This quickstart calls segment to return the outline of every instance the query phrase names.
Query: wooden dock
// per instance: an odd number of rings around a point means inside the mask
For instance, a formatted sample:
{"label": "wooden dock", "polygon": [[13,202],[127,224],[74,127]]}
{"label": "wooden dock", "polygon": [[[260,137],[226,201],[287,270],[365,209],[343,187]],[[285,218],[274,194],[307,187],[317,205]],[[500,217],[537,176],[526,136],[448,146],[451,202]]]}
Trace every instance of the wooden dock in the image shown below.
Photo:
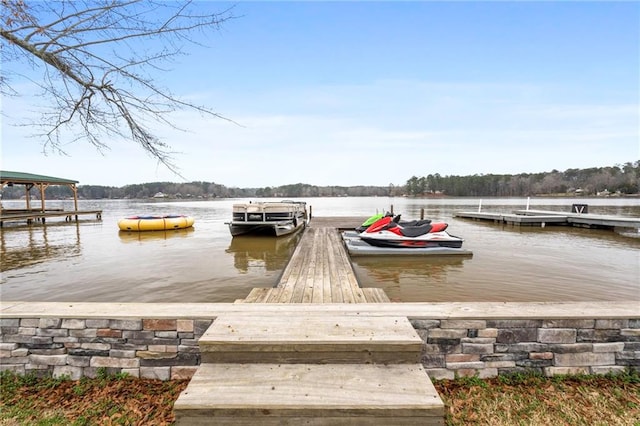
{"label": "wooden dock", "polygon": [[66,222],[77,221],[79,220],[79,216],[90,215],[95,216],[96,220],[101,220],[102,216],[102,210],[78,210],[66,211],[57,209],[51,210],[32,210],[28,211],[23,209],[19,210],[10,210],[2,209],[0,212],[0,227],[2,227],[5,222],[25,222],[28,224],[35,222],[45,223],[47,219],[51,218],[64,217]]}
{"label": "wooden dock", "polygon": [[475,212],[458,212],[454,213],[454,217],[478,220],[489,221],[517,226],[535,226],[544,227],[548,225],[571,226],[589,228],[611,229],[622,228],[640,229],[640,218],[590,214],[591,213],[569,213],[556,211],[536,210],[516,210],[512,213],[488,212],[479,211]]}
{"label": "wooden dock", "polygon": [[273,426],[280,425],[444,425],[444,405],[420,362],[423,342],[406,317],[356,315],[350,316],[320,313],[315,312],[284,316],[276,312],[259,315],[220,315],[199,341],[203,362],[173,406],[177,425],[259,425]]}
{"label": "wooden dock", "polygon": [[609,229],[622,228],[631,228],[640,229],[640,218],[593,214],[591,213],[568,213],[539,210],[516,210],[514,214],[525,216],[554,215],[560,217],[564,217],[569,225],[580,227]]}
{"label": "wooden dock", "polygon": [[[349,315],[332,312],[329,307],[348,304],[390,302],[382,289],[363,289],[359,286],[338,229],[352,229],[362,223],[363,219],[328,218],[314,219],[306,229],[275,288],[253,288],[248,297],[233,306],[249,306],[263,302],[270,310],[257,316],[250,311],[218,316],[199,341],[202,360],[197,372],[173,406],[177,425],[208,425],[213,421],[221,425],[385,425],[444,425],[444,405],[421,363],[423,341],[405,316]],[[283,315],[279,310],[284,305],[322,307],[299,315]]]}
{"label": "wooden dock", "polygon": [[378,288],[360,288],[338,229],[354,228],[353,223],[361,224],[364,219],[342,218],[314,218],[299,242],[276,287],[272,288],[254,288],[246,298],[237,302],[248,303],[384,303],[391,302],[385,292]]}

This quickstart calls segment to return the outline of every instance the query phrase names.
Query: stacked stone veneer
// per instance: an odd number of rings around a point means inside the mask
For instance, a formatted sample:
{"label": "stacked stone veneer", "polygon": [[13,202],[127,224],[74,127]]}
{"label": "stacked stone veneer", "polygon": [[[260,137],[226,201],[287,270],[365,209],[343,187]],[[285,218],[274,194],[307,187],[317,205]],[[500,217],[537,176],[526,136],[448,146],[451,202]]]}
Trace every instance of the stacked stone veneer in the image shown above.
{"label": "stacked stone veneer", "polygon": [[[534,371],[547,375],[615,372],[630,368],[640,371],[640,319],[582,319],[503,319],[499,320],[459,319],[411,319],[412,324],[424,341],[422,362],[430,376],[437,379],[477,375],[482,378],[517,372]],[[20,374],[28,373],[62,375],[77,379],[83,376],[94,377],[100,368],[105,368],[108,373],[124,372],[136,377],[162,379],[189,379],[200,363],[198,340],[213,321],[209,319],[188,319],[182,314],[179,319],[112,319],[43,317],[39,318],[0,318],[0,369],[14,371]]]}
{"label": "stacked stone veneer", "polygon": [[424,341],[422,362],[431,378],[441,379],[477,375],[482,378],[520,372],[536,372],[549,376],[564,374],[603,374],[622,371],[628,368],[640,371],[640,319],[576,319],[548,320],[541,319],[495,320],[425,320],[413,319],[412,324]]}
{"label": "stacked stone veneer", "polygon": [[191,377],[200,363],[198,340],[213,320],[180,319],[68,319],[48,318],[0,318],[0,369],[13,371],[20,374],[33,373],[42,375],[49,374],[56,376],[66,375],[73,379],[96,376],[99,369],[105,368],[108,373],[126,373],[136,377],[166,380],[173,379],[187,379]]}

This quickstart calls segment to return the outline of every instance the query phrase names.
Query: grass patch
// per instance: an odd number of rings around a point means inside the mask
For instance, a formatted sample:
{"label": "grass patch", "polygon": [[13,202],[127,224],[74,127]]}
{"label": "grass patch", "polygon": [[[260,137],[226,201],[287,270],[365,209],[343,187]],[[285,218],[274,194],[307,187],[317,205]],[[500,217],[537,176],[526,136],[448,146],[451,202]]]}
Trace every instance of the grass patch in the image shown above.
{"label": "grass patch", "polygon": [[[445,403],[447,425],[493,425],[497,426],[528,425],[611,425],[640,426],[640,374],[630,371],[617,375],[595,376],[559,376],[548,378],[538,375],[519,374],[486,379],[471,377],[435,381],[434,385]],[[94,379],[85,378],[75,381],[64,378],[39,378],[32,375],[20,376],[7,372],[0,373],[0,424],[9,426],[20,425],[48,426],[53,425],[169,425],[174,423],[173,405],[179,394],[187,385],[188,381],[164,381],[133,378],[125,375],[109,375],[104,370]]]}
{"label": "grass patch", "polygon": [[603,375],[565,376],[548,378],[538,375],[519,374],[488,379],[466,378],[435,381],[434,384],[446,406],[446,425],[490,425],[501,426],[524,425],[613,425],[640,426],[640,375],[632,370],[618,375]]}
{"label": "grass patch", "polygon": [[168,425],[175,423],[172,408],[179,394],[186,386],[189,381],[165,381],[135,378],[120,374],[111,376],[100,372],[95,379],[84,378],[75,382],[66,378],[38,377],[31,375],[20,376],[9,372],[1,372],[0,377],[0,425],[34,425],[38,426],[61,425],[83,426],[88,425]]}

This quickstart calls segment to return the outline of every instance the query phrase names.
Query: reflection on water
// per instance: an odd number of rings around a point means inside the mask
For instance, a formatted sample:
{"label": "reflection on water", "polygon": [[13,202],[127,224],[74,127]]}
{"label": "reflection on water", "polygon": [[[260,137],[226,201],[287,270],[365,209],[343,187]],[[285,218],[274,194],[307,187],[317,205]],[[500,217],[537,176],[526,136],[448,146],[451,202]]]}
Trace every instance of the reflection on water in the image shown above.
{"label": "reflection on water", "polygon": [[246,273],[250,268],[262,268],[268,271],[274,271],[283,270],[295,248],[302,234],[300,232],[293,235],[284,236],[276,238],[271,236],[256,236],[244,235],[233,237],[229,246],[226,252],[234,254],[234,267],[242,273]]}
{"label": "reflection on water", "polygon": [[[276,283],[302,234],[279,238],[231,237],[226,223],[231,217],[232,205],[250,199],[226,199],[205,201],[109,200],[79,200],[81,210],[103,210],[102,222],[50,222],[30,226],[19,224],[0,228],[0,292],[3,300],[105,302],[231,302],[244,297],[255,287],[271,287]],[[389,210],[391,205],[405,220],[418,219],[422,210],[428,219],[449,222],[449,232],[465,239],[463,247],[473,252],[473,257],[414,258],[388,257],[357,257],[352,260],[359,283],[364,287],[382,287],[393,301],[411,302],[482,301],[557,301],[640,300],[640,239],[604,230],[548,226],[544,228],[520,227],[454,218],[455,211],[477,211],[479,199],[453,199],[359,198],[337,197],[300,199],[309,203],[316,217],[334,216],[361,217],[362,221],[376,212]],[[197,227],[183,230],[129,233],[118,231],[117,220],[134,215],[160,215],[183,214],[196,218]],[[640,199],[580,199],[592,213],[640,217]],[[526,199],[484,199],[481,203],[484,211],[506,212],[525,208]],[[568,211],[576,199],[539,199],[531,202],[531,209]],[[11,201],[3,200],[3,205],[11,209]]]}
{"label": "reflection on water", "polygon": [[[0,233],[0,273],[27,267],[40,263],[71,257],[79,256],[81,251],[80,230],[80,223],[68,222],[50,225],[45,224],[23,228],[1,228]],[[62,233],[64,237],[60,238]]]}
{"label": "reflection on water", "polygon": [[465,262],[473,261],[471,256],[457,256],[391,256],[387,257],[381,256],[360,256],[352,259],[354,270],[360,282],[364,281],[360,277],[366,273],[368,279],[373,278],[376,287],[383,288],[392,301],[402,301],[411,296],[405,293],[412,291],[407,286],[414,282],[429,283],[443,283],[447,281],[447,276],[450,272],[462,269]]}
{"label": "reflection on water", "polygon": [[366,269],[372,276],[381,281],[387,281],[396,283],[400,282],[401,277],[409,277],[422,278],[432,280],[441,280],[449,270],[463,267],[463,262],[471,260],[471,257],[465,256],[431,256],[413,257],[394,256],[387,257],[375,256],[369,257],[362,256],[351,259],[354,266]]}
{"label": "reflection on water", "polygon": [[151,231],[139,232],[119,231],[118,234],[122,243],[141,242],[160,240],[166,240],[172,238],[185,238],[190,236],[195,230],[192,226],[188,228],[167,230]]}

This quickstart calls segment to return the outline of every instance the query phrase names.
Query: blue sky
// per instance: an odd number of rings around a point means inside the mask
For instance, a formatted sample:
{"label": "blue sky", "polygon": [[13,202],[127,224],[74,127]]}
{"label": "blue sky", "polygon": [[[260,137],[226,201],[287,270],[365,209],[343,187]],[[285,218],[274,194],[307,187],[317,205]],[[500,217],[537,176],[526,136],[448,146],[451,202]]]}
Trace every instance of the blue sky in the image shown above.
{"label": "blue sky", "polygon": [[[189,133],[162,128],[156,130],[176,152],[174,159],[186,180],[210,181],[236,187],[275,186],[300,182],[317,185],[402,185],[412,176],[536,172],[615,165],[640,159],[640,2],[245,2],[234,5],[236,19],[226,22],[218,33],[201,41],[208,47],[187,46],[188,55],[153,77],[159,84],[188,100],[206,105],[240,125],[183,110],[171,118]],[[3,100],[1,169],[70,177],[83,184],[120,185],[157,181],[182,181],[134,145],[120,141],[107,142],[112,149],[102,154],[87,144],[75,143],[65,147],[69,156],[42,154],[41,141],[28,137],[27,129],[15,126],[36,102],[28,96]],[[198,7],[223,11],[232,3],[200,2]]]}

